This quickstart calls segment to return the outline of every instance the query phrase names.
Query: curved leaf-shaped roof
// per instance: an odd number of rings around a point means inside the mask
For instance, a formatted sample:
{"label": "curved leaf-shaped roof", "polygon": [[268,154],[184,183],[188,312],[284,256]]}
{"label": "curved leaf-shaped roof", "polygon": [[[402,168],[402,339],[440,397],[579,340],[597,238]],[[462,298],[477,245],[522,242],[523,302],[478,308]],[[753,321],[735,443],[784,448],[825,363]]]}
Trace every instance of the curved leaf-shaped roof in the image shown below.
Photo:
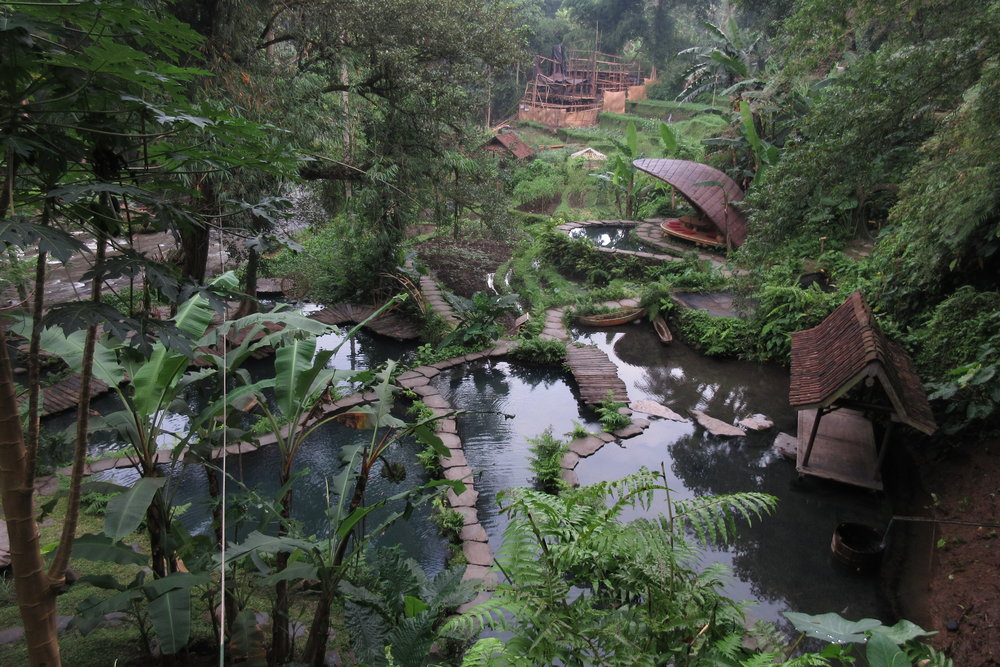
{"label": "curved leaf-shaped roof", "polygon": [[732,246],[739,247],[746,239],[746,218],[735,204],[743,200],[744,194],[738,185],[723,172],[707,165],[691,161],[671,159],[653,159],[648,158],[632,161],[635,167],[668,183],[674,187],[709,220],[713,223]]}

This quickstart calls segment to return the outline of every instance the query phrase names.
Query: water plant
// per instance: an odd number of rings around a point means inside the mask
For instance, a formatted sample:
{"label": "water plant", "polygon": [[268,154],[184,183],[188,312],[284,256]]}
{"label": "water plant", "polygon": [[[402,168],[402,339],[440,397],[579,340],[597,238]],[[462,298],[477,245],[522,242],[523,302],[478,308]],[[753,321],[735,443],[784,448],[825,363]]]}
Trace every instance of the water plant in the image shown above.
{"label": "water plant", "polygon": [[569,450],[568,445],[563,441],[554,437],[550,426],[537,437],[527,439],[531,456],[528,463],[535,476],[535,484],[537,489],[550,493],[557,493],[564,489],[566,485],[562,478],[562,471],[561,462],[563,457]]}
{"label": "water plant", "polygon": [[605,398],[595,408],[597,412],[604,431],[610,433],[625,427],[631,423],[631,419],[628,415],[621,412],[622,408],[626,408],[626,403],[620,402],[615,400],[613,392],[609,389]]}

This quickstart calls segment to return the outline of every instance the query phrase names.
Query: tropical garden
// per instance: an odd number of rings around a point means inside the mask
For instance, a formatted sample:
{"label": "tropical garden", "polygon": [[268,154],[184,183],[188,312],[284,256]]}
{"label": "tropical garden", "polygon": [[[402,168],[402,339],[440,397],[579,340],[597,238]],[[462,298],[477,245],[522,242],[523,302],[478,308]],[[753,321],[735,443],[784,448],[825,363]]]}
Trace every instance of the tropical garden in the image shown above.
{"label": "tropical garden", "polygon": [[[1000,327],[997,112],[1000,95],[1000,2],[881,0],[500,0],[242,2],[82,0],[4,3],[0,11],[0,231],[4,345],[0,347],[0,482],[11,560],[0,589],[0,627],[17,631],[0,646],[2,664],[708,665],[997,664],[994,531],[980,527],[999,520],[995,471]],[[509,488],[498,499],[507,521],[486,600],[458,557],[432,576],[398,550],[374,545],[388,527],[429,511],[444,534],[461,535],[464,521],[443,499],[464,493],[465,484],[434,471],[456,411],[434,408],[398,382],[411,368],[485,351],[506,336],[519,362],[560,367],[567,346],[540,336],[551,308],[598,313],[607,301],[629,297],[668,319],[680,339],[704,356],[787,364],[792,332],[816,325],[856,289],[872,304],[881,329],[911,352],[941,427],[933,437],[906,434],[912,503],[980,522],[976,531],[935,533],[930,610],[937,636],[909,621],[786,613],[792,635],[749,617],[724,591],[722,567],[702,562],[701,552],[775,512],[776,498],[754,491],[675,497],[666,470],[637,469],[623,479],[574,488],[559,476],[566,445],[550,429],[530,441],[535,488]],[[723,170],[746,191],[747,243],[708,262],[695,249],[653,264],[608,255],[556,228],[568,221],[660,218],[685,212],[676,192],[632,166],[642,156],[696,160]],[[644,98],[586,128],[551,128],[515,121],[518,101],[536,53],[593,40],[656,75]],[[421,345],[406,359],[341,370],[330,362],[353,338],[295,308],[256,299],[265,280],[289,283],[301,301],[372,304],[371,318],[391,310],[419,323]],[[314,529],[295,512],[309,439],[333,423],[360,435],[338,445]],[[271,491],[248,486],[226,468],[226,453],[248,441],[274,450]],[[112,434],[135,473],[127,487],[89,481],[97,434]],[[676,307],[673,291],[730,291],[749,306],[741,318]],[[212,507],[201,531],[183,520],[190,507],[176,496],[178,475],[198,476]],[[45,388],[75,377],[71,426],[58,432],[48,425]],[[530,161],[483,150],[501,119],[535,150]],[[400,458],[413,455],[432,470],[418,482],[378,496],[373,487],[406,477]],[[445,292],[456,320],[440,318],[417,288],[433,275]],[[596,419],[614,432],[623,416],[610,397]],[[583,146],[608,154],[597,166],[571,156]],[[107,391],[113,407],[92,409],[94,393]]]}

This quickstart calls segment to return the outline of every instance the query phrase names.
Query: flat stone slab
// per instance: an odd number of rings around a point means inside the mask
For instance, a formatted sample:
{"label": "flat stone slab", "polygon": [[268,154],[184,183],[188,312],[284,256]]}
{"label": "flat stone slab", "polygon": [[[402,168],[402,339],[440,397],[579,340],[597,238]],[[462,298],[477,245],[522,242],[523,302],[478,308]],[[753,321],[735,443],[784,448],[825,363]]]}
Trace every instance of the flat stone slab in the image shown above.
{"label": "flat stone slab", "polygon": [[651,400],[644,399],[632,402],[630,406],[634,411],[674,421],[683,422],[689,421],[687,418],[661,404]]}
{"label": "flat stone slab", "polygon": [[453,449],[462,449],[462,444],[461,440],[457,434],[447,433],[439,433],[438,436],[446,448]]}
{"label": "flat stone slab", "polygon": [[714,435],[724,437],[741,437],[747,435],[744,431],[737,427],[710,416],[701,411],[693,409],[689,411],[696,419],[700,425]]}
{"label": "flat stone slab", "polygon": [[461,605],[457,609],[458,613],[462,614],[488,601],[493,596],[487,591],[481,591],[471,600]]}
{"label": "flat stone slab", "polygon": [[448,403],[440,394],[435,391],[435,393],[425,395],[423,400],[424,404],[431,408],[448,408],[450,407]]}
{"label": "flat stone slab", "polygon": [[449,480],[454,481],[461,481],[467,485],[472,483],[473,473],[471,469],[467,466],[456,466],[444,469],[444,477]]}
{"label": "flat stone slab", "polygon": [[738,423],[746,429],[759,431],[768,429],[774,427],[774,422],[764,415],[762,414],[754,414],[749,417],[742,419]]}
{"label": "flat stone slab", "polygon": [[489,546],[486,542],[474,541],[465,541],[462,548],[467,560],[470,565],[479,565],[485,567],[491,567],[493,563],[493,555]]}
{"label": "flat stone slab", "polygon": [[571,451],[564,454],[561,460],[561,467],[566,470],[574,470],[579,463],[580,457],[575,453]]}
{"label": "flat stone slab", "polygon": [[615,431],[614,434],[617,438],[626,439],[640,435],[644,430],[643,426],[633,423]]}
{"label": "flat stone slab", "polygon": [[577,474],[575,470],[563,469],[561,475],[562,480],[570,487],[575,488],[580,486],[580,482]]}
{"label": "flat stone slab", "polygon": [[117,459],[103,459],[101,460],[92,462],[86,465],[90,473],[91,474],[105,471],[116,467]]}
{"label": "flat stone slab", "polygon": [[441,433],[449,433],[453,434],[457,433],[457,425],[455,419],[449,418],[439,420],[436,424],[436,432]]}
{"label": "flat stone slab", "polygon": [[480,522],[464,525],[460,533],[460,539],[464,542],[488,542],[488,536]]}
{"label": "flat stone slab", "polygon": [[473,506],[461,506],[455,507],[453,509],[463,515],[464,521],[464,526],[468,526],[474,524],[479,525],[478,514],[476,508]]}
{"label": "flat stone slab", "polygon": [[775,439],[773,446],[776,452],[785,458],[794,461],[797,457],[798,441],[796,437],[782,432]]}
{"label": "flat stone slab", "polygon": [[471,484],[466,484],[466,490],[460,494],[455,494],[454,490],[450,489],[447,492],[447,498],[449,505],[453,508],[467,507],[474,508],[478,499],[479,493],[473,489]]}
{"label": "flat stone slab", "polygon": [[605,440],[595,436],[588,436],[574,440],[568,445],[571,452],[575,453],[578,457],[583,458],[590,456],[600,449],[606,444]]}
{"label": "flat stone slab", "polygon": [[430,378],[420,375],[415,374],[414,377],[403,379],[397,378],[397,383],[406,388],[412,389],[416,387],[428,385],[430,382]]}
{"label": "flat stone slab", "polygon": [[462,449],[451,449],[452,455],[448,457],[439,456],[438,459],[441,465],[445,470],[458,467],[467,467],[468,463],[466,458]]}
{"label": "flat stone slab", "polygon": [[477,565],[468,565],[462,579],[463,581],[476,580],[481,581],[484,588],[490,590],[496,587],[498,580],[497,573],[489,567]]}

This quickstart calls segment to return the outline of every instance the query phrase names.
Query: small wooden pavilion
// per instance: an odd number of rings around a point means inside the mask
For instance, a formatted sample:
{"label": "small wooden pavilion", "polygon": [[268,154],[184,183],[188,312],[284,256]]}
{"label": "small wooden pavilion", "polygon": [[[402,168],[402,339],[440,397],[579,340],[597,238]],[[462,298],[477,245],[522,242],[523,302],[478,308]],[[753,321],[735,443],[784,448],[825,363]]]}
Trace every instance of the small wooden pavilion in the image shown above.
{"label": "small wooden pavilion", "polygon": [[[817,476],[876,490],[882,490],[881,470],[894,424],[901,421],[926,434],[932,434],[937,428],[927,399],[909,356],[901,347],[889,341],[878,326],[861,292],[855,292],[817,327],[792,334],[789,404],[798,409],[797,471],[801,474]],[[885,424],[880,443],[876,444],[873,420]]]}
{"label": "small wooden pavilion", "polygon": [[699,244],[726,247],[739,247],[746,239],[746,219],[738,206],[745,194],[736,183],[723,172],[708,165],[692,161],[671,159],[635,159],[632,164],[638,169],[664,181],[672,186],[698,211],[699,215],[667,220],[660,224],[664,234],[692,241]]}
{"label": "small wooden pavilion", "polygon": [[504,156],[512,156],[520,160],[526,159],[534,157],[535,153],[533,149],[522,141],[515,132],[502,130],[489,140],[484,147],[488,151]]}

